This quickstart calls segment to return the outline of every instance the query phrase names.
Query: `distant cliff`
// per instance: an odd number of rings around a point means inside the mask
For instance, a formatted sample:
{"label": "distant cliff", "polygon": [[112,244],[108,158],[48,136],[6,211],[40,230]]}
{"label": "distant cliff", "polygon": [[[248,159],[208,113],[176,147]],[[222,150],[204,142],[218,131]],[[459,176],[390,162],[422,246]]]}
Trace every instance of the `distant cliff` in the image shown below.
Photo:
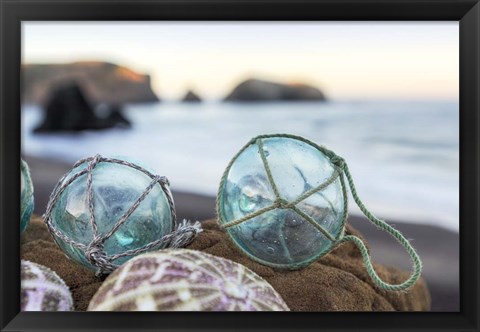
{"label": "distant cliff", "polygon": [[128,102],[152,102],[160,100],[151,89],[150,76],[137,73],[130,69],[110,63],[93,61],[91,62],[78,62],[66,64],[28,64],[22,66],[22,101],[28,103],[44,104],[47,100],[51,91],[59,86],[72,83],[77,84],[82,87],[90,101],[96,104],[101,103],[116,104],[120,104]]}
{"label": "distant cliff", "polygon": [[304,84],[285,84],[255,79],[249,79],[237,85],[225,99],[226,101],[245,102],[270,101],[325,101],[326,99],[324,93],[315,87]]}

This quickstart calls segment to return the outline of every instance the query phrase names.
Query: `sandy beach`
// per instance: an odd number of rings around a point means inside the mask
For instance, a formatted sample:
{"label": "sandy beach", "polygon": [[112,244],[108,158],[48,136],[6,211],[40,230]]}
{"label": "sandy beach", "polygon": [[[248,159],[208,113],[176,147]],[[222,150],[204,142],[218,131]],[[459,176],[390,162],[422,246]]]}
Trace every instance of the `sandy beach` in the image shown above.
{"label": "sandy beach", "polygon": [[[459,311],[459,234],[439,227],[402,222],[398,220],[388,220],[388,222],[402,232],[412,243],[417,250],[424,264],[423,276],[427,282],[431,294],[432,304],[432,311]],[[378,230],[363,217],[351,215],[347,221],[362,233],[367,240],[372,251],[373,259],[379,263],[407,270],[411,269],[408,257],[403,248],[384,232]],[[44,213],[49,196],[58,179],[70,169],[71,165],[53,160],[27,156],[23,156],[30,167],[35,189],[35,213],[40,215]],[[215,218],[215,198],[191,193],[174,191],[173,194],[179,219],[204,220]],[[448,264],[448,268],[444,267]]]}

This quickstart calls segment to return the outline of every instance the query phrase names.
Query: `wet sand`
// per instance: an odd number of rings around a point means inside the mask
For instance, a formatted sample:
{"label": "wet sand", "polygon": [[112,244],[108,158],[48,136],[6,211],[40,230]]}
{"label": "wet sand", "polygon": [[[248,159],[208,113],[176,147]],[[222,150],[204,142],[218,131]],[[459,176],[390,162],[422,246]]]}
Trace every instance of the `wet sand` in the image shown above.
{"label": "wet sand", "polygon": [[[432,304],[432,311],[459,311],[459,234],[439,227],[387,220],[388,222],[402,232],[414,245],[423,261],[424,267],[422,276],[426,279],[431,294]],[[392,238],[384,232],[375,228],[363,217],[351,215],[348,220],[368,241],[373,259],[377,262],[406,270],[410,269],[410,262],[408,256],[400,245]],[[66,163],[53,160],[34,157],[24,156],[31,169],[35,192],[35,213],[40,215],[44,213],[49,196],[53,188],[62,175],[70,169],[71,165]],[[173,192],[178,218],[203,221],[215,217],[215,197],[175,191]]]}

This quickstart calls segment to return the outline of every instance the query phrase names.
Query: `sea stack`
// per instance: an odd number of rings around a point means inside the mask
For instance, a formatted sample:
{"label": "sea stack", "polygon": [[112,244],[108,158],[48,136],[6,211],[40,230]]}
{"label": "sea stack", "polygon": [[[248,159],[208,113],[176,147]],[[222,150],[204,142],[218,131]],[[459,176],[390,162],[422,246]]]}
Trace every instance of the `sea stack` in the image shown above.
{"label": "sea stack", "polygon": [[257,79],[249,79],[237,85],[229,95],[225,99],[225,101],[244,102],[277,101],[326,101],[326,97],[322,91],[312,86],[303,83],[291,84],[286,84],[280,83]]}
{"label": "sea stack", "polygon": [[201,98],[194,92],[195,91],[189,90],[182,100],[184,102],[201,102]]}
{"label": "sea stack", "polygon": [[125,117],[118,106],[113,106],[104,117],[99,117],[96,113],[94,107],[85,94],[82,87],[73,82],[59,86],[51,92],[50,97],[44,108],[44,117],[42,122],[38,127],[34,129],[34,133],[61,132],[72,132],[86,130],[97,130],[118,127],[128,128],[131,124]]}

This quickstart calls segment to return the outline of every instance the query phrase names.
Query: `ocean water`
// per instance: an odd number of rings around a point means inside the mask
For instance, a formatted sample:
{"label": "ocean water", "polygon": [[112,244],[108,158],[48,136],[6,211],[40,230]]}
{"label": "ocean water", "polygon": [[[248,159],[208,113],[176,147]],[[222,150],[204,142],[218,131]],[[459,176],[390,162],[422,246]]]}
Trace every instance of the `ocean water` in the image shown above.
{"label": "ocean water", "polygon": [[[263,103],[242,104],[215,102],[192,104],[173,102],[125,106],[125,114],[134,123],[131,130],[114,129],[100,132],[84,132],[80,134],[33,135],[31,130],[42,120],[41,110],[35,106],[24,106],[22,110],[22,153],[42,157],[54,158],[72,163],[81,158],[99,153],[106,156],[127,156],[148,165],[170,180],[172,189],[211,195],[216,195],[220,179],[229,161],[249,139],[260,134],[287,133],[303,136],[333,150],[347,161],[356,184],[359,195],[372,212],[380,218],[430,224],[458,231],[459,211],[459,111],[457,102],[425,102],[366,101],[362,102],[297,103]],[[349,210],[356,214],[361,213],[351,198]]]}

